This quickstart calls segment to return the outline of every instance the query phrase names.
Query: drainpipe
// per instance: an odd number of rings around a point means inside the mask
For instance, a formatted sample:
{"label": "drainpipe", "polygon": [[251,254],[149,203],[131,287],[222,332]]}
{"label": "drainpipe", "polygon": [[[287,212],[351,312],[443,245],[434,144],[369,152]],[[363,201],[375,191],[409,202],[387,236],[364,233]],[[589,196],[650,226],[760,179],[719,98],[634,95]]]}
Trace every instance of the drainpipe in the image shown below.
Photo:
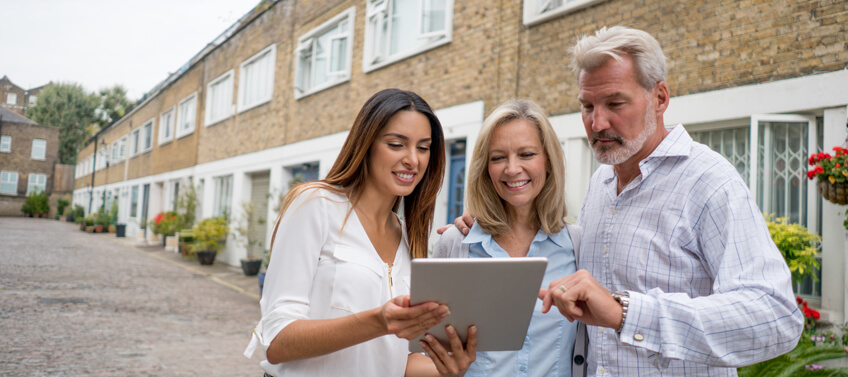
{"label": "drainpipe", "polygon": [[99,138],[95,137],[94,142],[94,146],[93,165],[91,181],[90,189],[89,212],[91,215],[93,200],[93,191],[95,180],[95,174],[97,169],[96,166],[97,146],[98,139]]}

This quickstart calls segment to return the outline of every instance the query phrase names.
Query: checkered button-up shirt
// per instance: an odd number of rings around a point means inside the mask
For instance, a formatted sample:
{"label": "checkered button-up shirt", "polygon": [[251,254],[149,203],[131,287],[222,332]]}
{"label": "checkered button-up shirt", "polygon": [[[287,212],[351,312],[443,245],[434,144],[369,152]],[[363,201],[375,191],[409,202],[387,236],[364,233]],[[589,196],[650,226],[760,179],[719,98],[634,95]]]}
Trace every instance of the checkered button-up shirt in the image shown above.
{"label": "checkered button-up shirt", "polygon": [[630,292],[629,314],[620,334],[609,328],[590,327],[589,374],[599,376],[735,376],[737,367],[773,358],[794,348],[802,331],[803,317],[795,302],[788,267],[772,241],[762,215],[741,177],[721,155],[692,140],[682,125],[676,125],[650,156],[639,163],[641,173],[617,196],[617,178],[611,166],[602,166],[591,180],[578,222],[585,231],[579,267],[586,270],[610,292]]}

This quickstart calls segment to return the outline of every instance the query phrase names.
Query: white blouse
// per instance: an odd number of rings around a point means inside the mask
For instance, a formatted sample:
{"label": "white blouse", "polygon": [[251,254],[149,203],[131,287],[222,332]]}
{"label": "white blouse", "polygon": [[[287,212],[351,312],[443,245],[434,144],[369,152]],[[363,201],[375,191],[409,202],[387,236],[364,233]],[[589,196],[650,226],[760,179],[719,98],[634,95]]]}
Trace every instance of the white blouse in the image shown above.
{"label": "white blouse", "polygon": [[[327,319],[338,318],[380,306],[395,296],[409,294],[410,260],[405,230],[391,269],[377,254],[347,197],[324,189],[309,189],[294,200],[284,215],[278,228],[265,281],[263,295],[260,302],[262,317],[244,354],[250,357],[259,342],[266,351],[271,342],[282,329],[298,319]],[[269,374],[275,376],[402,376],[405,371],[408,354],[408,341],[392,335],[387,335],[322,356],[277,364],[264,361],[259,365]]]}

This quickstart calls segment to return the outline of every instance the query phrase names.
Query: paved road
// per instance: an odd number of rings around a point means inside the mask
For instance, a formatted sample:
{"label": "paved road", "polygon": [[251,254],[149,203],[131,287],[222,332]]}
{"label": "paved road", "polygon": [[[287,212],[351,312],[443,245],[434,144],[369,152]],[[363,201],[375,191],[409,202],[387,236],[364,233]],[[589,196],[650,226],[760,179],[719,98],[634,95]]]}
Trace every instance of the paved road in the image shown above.
{"label": "paved road", "polygon": [[260,317],[256,298],[218,284],[207,276],[193,272],[116,241],[113,235],[94,235],[81,232],[74,225],[45,219],[0,218],[0,376],[261,376],[260,351],[250,360],[241,355],[249,339],[249,332]]}

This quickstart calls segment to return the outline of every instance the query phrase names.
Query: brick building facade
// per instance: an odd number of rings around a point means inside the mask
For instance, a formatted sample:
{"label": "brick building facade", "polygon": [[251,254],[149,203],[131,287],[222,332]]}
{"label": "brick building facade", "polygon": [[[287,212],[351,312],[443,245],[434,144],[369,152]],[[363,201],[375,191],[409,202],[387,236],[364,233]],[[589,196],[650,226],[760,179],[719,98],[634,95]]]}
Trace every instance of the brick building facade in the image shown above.
{"label": "brick building facade", "polygon": [[[92,139],[79,156],[75,184],[75,201],[97,203],[103,196],[120,202],[120,218],[128,224],[128,233],[141,232],[140,225],[158,212],[173,208],[174,199],[189,183],[198,188],[201,218],[229,213],[236,222],[243,201],[254,201],[266,219],[274,219],[277,201],[295,175],[321,177],[328,171],[358,110],[369,96],[382,88],[395,87],[416,91],[437,110],[448,141],[448,177],[437,202],[436,225],[447,223],[462,206],[464,171],[482,121],[500,102],[515,97],[535,99],[551,117],[566,154],[569,219],[576,218],[589,177],[596,167],[581,124],[575,77],[569,66],[569,49],[580,36],[606,25],[623,24],[648,31],[659,40],[668,58],[671,104],[665,118],[669,125],[683,123],[694,137],[732,160],[764,211],[783,215],[823,235],[821,279],[800,284],[797,291],[823,310],[824,318],[841,324],[848,309],[845,239],[839,207],[822,201],[805,175],[805,160],[811,151],[827,150],[845,140],[848,99],[848,1],[803,0],[771,1],[574,0],[570,1],[430,1],[427,8],[412,0],[283,0],[262,2],[173,75],[150,92],[136,109]],[[235,265],[246,250],[230,242],[219,260]],[[264,236],[267,242],[272,221],[266,222]]]}
{"label": "brick building facade", "polygon": [[13,83],[5,74],[0,80],[0,107],[4,107],[20,115],[26,116],[26,109],[36,104],[39,93],[45,86],[41,86],[27,90]]}
{"label": "brick building facade", "polygon": [[[40,125],[4,107],[0,107],[0,216],[22,216],[21,207],[27,195],[37,190],[46,192],[49,196],[53,194],[54,172],[58,163],[58,154],[59,132],[58,128]],[[51,207],[51,216],[55,211],[55,200]]]}

